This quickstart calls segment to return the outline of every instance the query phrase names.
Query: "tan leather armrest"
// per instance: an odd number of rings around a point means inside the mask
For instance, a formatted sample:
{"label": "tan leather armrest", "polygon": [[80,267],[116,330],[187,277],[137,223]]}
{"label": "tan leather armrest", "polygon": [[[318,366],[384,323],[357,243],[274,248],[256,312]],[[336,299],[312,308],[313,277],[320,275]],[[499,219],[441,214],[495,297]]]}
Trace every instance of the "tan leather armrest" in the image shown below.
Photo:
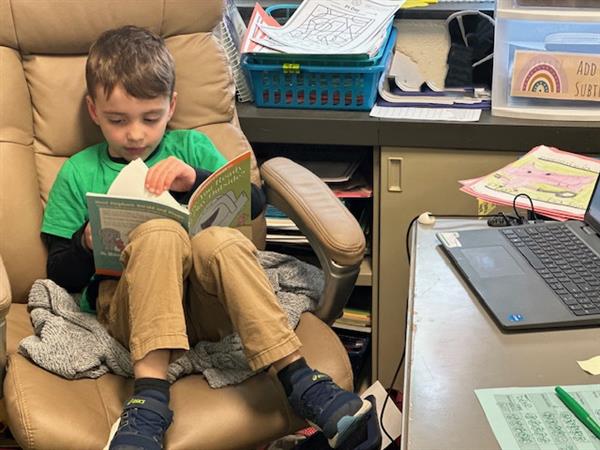
{"label": "tan leather armrest", "polygon": [[314,174],[302,166],[286,158],[276,157],[265,162],[261,167],[261,174],[264,181],[268,202],[272,204],[287,214],[307,237],[311,243],[320,245],[331,260],[340,265],[355,265],[362,260],[365,248],[365,239],[362,231],[357,221],[333,193],[329,187]]}
{"label": "tan leather armrest", "polygon": [[0,256],[0,319],[3,319],[8,313],[9,309],[12,299],[11,289],[9,280],[7,272],[1,255]]}
{"label": "tan leather armrest", "polygon": [[261,167],[261,174],[263,179],[268,201],[289,216],[308,239],[320,262],[325,278],[325,286],[315,314],[329,325],[339,317],[356,281],[365,249],[365,240],[362,230],[354,217],[335,196],[328,186],[310,171],[286,158],[279,157],[268,160]]}

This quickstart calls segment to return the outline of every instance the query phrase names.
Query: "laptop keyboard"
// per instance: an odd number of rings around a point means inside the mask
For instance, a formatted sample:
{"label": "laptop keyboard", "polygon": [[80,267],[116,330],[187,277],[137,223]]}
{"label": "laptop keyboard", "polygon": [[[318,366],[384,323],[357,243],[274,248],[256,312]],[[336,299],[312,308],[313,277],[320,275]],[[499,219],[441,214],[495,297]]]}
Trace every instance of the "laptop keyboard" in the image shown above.
{"label": "laptop keyboard", "polygon": [[564,225],[559,223],[540,227],[509,228],[501,230],[506,237],[520,252],[573,313],[578,316],[600,314],[600,258]]}

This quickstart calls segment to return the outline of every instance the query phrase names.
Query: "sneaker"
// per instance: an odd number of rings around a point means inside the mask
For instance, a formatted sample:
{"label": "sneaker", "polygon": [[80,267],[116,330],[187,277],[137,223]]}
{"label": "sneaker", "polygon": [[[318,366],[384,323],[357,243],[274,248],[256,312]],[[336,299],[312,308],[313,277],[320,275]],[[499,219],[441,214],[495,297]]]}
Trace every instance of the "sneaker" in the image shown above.
{"label": "sneaker", "polygon": [[163,440],[164,434],[172,421],[173,414],[166,404],[149,396],[137,395],[128,400],[120,417],[111,429],[108,443],[103,450],[163,450]]}
{"label": "sneaker", "polygon": [[354,393],[344,390],[335,384],[328,375],[307,368],[296,371],[292,376],[292,391],[288,399],[295,412],[323,432],[331,448],[341,447],[347,439],[366,422],[367,414],[371,408],[371,402],[362,399]]}

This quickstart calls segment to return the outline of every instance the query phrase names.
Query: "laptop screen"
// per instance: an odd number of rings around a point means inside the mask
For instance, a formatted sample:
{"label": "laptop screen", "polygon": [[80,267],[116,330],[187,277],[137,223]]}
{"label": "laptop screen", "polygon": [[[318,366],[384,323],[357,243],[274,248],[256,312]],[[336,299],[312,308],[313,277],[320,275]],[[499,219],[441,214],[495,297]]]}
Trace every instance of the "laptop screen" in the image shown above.
{"label": "laptop screen", "polygon": [[600,233],[600,187],[599,180],[600,182],[600,177],[598,177],[589,203],[587,209],[585,213],[584,220],[588,225],[592,226],[597,233]]}

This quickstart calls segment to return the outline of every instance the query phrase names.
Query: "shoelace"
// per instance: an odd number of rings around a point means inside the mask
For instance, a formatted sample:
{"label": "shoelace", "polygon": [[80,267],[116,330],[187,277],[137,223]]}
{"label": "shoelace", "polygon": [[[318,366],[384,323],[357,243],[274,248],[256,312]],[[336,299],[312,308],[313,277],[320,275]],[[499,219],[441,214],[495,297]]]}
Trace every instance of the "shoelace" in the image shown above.
{"label": "shoelace", "polygon": [[158,414],[148,411],[140,409],[134,409],[129,411],[124,412],[121,418],[121,422],[119,427],[119,431],[135,431],[146,435],[150,435],[155,438],[161,438],[165,428],[166,428],[166,421]]}
{"label": "shoelace", "polygon": [[326,405],[336,396],[338,389],[334,386],[332,382],[328,380],[324,380],[316,383],[308,389],[306,391],[302,396],[302,398],[305,402],[305,409],[314,417],[309,417],[310,421],[317,417],[323,410]]}

